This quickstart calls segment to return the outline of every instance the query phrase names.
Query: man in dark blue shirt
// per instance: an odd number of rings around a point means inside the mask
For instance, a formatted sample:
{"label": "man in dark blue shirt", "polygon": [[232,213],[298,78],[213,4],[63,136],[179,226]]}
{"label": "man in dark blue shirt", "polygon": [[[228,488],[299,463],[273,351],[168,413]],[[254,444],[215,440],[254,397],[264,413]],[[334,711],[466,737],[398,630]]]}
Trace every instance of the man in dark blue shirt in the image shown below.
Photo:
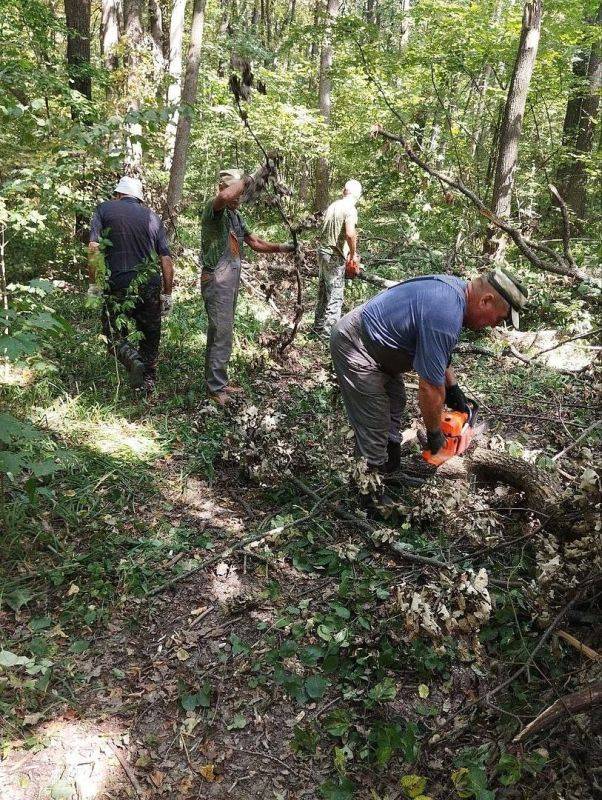
{"label": "man in dark blue shirt", "polygon": [[[94,212],[91,223],[89,251],[89,275],[91,284],[87,293],[91,296],[103,296],[102,325],[110,350],[127,369],[131,385],[136,388],[144,385],[149,393],[154,387],[161,331],[161,316],[169,313],[172,304],[173,266],[164,226],[160,216],[143,204],[142,184],[137,178],[123,177],[116,186],[114,199],[101,203]],[[127,330],[117,324],[117,319],[121,314],[130,317],[141,336],[139,346],[135,347],[128,341]],[[101,278],[100,268],[104,258],[106,284],[102,289],[95,282]]]}
{"label": "man in dark blue shirt", "polygon": [[454,276],[434,275],[411,279],[384,291],[343,317],[331,334],[331,351],[334,365],[349,419],[355,434],[357,454],[365,459],[371,471],[385,473],[394,471],[400,465],[400,425],[406,401],[403,373],[414,369],[419,375],[418,401],[426,429],[429,448],[434,455],[446,442],[439,427],[444,403],[454,410],[466,410],[466,398],[457,384],[450,361],[462,327],[478,330],[510,320],[518,327],[518,313],[526,303],[528,291],[512,276],[499,268],[484,276],[466,282]]}

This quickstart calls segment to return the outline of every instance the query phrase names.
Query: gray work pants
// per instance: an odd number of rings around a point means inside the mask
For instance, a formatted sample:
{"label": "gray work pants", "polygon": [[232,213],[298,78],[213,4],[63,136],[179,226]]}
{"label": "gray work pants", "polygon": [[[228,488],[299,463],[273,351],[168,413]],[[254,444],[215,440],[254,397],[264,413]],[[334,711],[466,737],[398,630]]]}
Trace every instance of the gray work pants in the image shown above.
{"label": "gray work pants", "polygon": [[241,266],[239,261],[223,258],[214,271],[203,269],[201,276],[201,290],[208,320],[205,359],[205,378],[209,393],[217,393],[223,390],[228,384],[227,366],[231,356],[233,340],[234,317],[240,282]]}
{"label": "gray work pants", "polygon": [[385,372],[369,353],[364,342],[361,317],[362,305],[344,316],[331,332],[330,347],[335,370],[349,420],[355,434],[356,454],[365,458],[369,465],[380,466],[386,462],[388,440],[399,442],[402,416],[406,405],[406,395],[402,373],[392,375]]}
{"label": "gray work pants", "polygon": [[341,317],[341,313],[344,296],[345,265],[340,256],[331,254],[320,247],[317,252],[319,270],[317,303],[315,313],[314,328],[320,332],[328,334]]}

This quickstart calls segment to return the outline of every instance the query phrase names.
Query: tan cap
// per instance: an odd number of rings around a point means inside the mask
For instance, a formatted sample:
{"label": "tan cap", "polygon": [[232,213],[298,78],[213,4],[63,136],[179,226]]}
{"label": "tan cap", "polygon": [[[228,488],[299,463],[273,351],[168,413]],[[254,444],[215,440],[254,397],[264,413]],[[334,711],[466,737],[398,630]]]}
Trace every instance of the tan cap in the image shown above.
{"label": "tan cap", "polygon": [[231,169],[226,169],[220,170],[219,175],[219,184],[227,187],[231,185],[235,182],[244,179],[244,173],[242,170],[233,168]]}
{"label": "tan cap", "polygon": [[487,275],[487,281],[500,295],[510,306],[510,312],[512,323],[517,330],[519,329],[519,311],[522,311],[527,302],[528,296],[528,290],[510,271],[499,268],[497,268]]}

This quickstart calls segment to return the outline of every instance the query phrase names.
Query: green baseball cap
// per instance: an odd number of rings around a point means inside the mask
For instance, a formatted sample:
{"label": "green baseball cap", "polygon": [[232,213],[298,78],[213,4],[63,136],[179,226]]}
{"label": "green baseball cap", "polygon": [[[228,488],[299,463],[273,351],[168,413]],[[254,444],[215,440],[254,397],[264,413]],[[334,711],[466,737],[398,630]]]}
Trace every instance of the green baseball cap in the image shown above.
{"label": "green baseball cap", "polygon": [[523,310],[527,302],[528,296],[528,290],[510,271],[500,268],[496,268],[487,275],[487,281],[510,306],[510,316],[512,323],[517,330],[519,329],[519,312]]}

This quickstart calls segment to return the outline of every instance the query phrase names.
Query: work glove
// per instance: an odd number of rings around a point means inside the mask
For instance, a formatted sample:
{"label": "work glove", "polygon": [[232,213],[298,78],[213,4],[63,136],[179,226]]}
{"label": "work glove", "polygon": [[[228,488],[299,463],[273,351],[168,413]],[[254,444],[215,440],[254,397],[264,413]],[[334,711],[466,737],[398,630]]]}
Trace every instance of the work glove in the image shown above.
{"label": "work glove", "polygon": [[457,383],[451,386],[447,386],[445,390],[445,403],[448,408],[465,413],[469,413],[470,409],[465,395]]}
{"label": "work glove", "polygon": [[350,258],[346,260],[345,267],[345,277],[349,279],[353,279],[359,276],[361,269],[359,261],[359,256],[356,255],[355,259]]}
{"label": "work glove", "polygon": [[439,428],[432,431],[427,431],[427,448],[433,456],[435,454],[446,445],[446,438]]}
{"label": "work glove", "polygon": [[160,294],[161,310],[161,317],[168,317],[172,309],[173,303],[172,294]]}
{"label": "work glove", "polygon": [[102,297],[103,291],[101,287],[96,284],[90,284],[87,291],[87,297],[91,298],[95,298]]}

